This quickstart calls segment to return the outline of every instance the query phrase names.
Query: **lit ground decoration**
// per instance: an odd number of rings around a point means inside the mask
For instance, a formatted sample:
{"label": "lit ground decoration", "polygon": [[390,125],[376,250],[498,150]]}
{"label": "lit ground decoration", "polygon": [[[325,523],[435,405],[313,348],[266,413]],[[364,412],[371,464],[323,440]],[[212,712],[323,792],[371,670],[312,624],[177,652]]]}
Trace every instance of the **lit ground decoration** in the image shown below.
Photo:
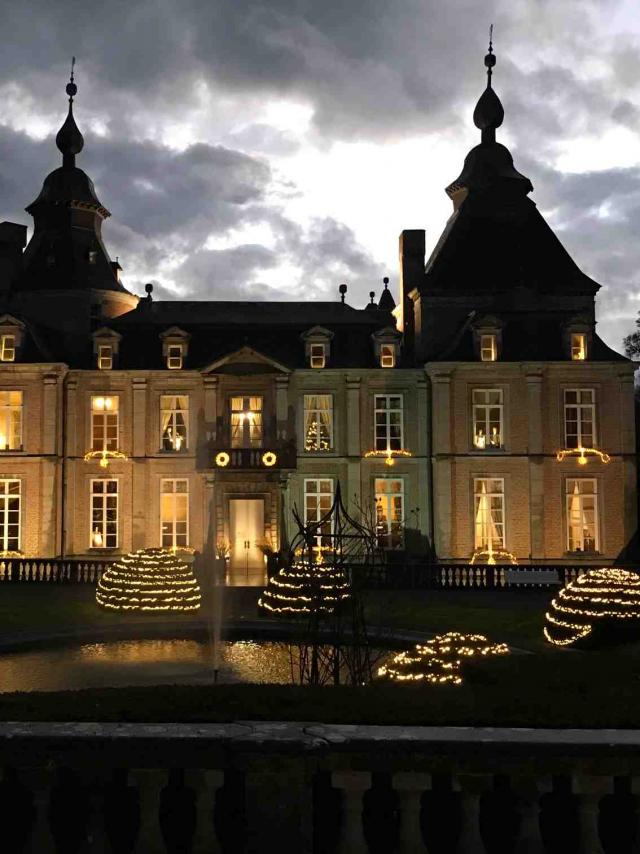
{"label": "lit ground decoration", "polygon": [[400,652],[392,657],[391,661],[378,669],[378,677],[395,681],[423,681],[433,684],[447,684],[460,685],[462,681],[462,661],[507,654],[510,650],[505,643],[498,644],[490,643],[484,635],[450,632],[437,636],[427,644],[416,645],[412,650]]}
{"label": "lit ground decoration", "polygon": [[258,602],[259,607],[269,612],[306,615],[316,613],[332,614],[339,603],[350,598],[350,587],[342,568],[330,563],[309,563],[298,560],[289,567],[284,567],[269,582]]}
{"label": "lit ground decoration", "polygon": [[640,574],[617,568],[603,568],[588,571],[559,592],[553,600],[545,617],[544,636],[553,645],[568,646],[581,642],[593,645],[640,638]]}
{"label": "lit ground decoration", "polygon": [[96,592],[96,600],[99,605],[113,610],[166,611],[194,611],[200,607],[201,597],[199,586],[192,571],[178,554],[158,548],[139,550],[128,554],[107,569],[98,584]]}

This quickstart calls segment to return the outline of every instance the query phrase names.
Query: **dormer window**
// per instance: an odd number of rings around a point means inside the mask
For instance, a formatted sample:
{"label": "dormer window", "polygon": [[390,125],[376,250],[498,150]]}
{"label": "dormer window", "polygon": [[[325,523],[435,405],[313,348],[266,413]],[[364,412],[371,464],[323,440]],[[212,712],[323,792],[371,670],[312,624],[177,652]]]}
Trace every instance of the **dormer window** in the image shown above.
{"label": "dormer window", "polygon": [[111,344],[100,344],[98,347],[98,368],[101,370],[111,370],[113,367],[113,348]]}
{"label": "dormer window", "polygon": [[326,349],[324,343],[319,343],[315,344],[312,344],[310,348],[310,366],[313,368],[321,369],[325,367],[326,363]]}
{"label": "dormer window", "polygon": [[587,337],[586,333],[571,333],[571,359],[575,361],[582,361],[587,359]]}
{"label": "dormer window", "polygon": [[393,345],[385,344],[381,346],[380,355],[380,363],[382,368],[393,368],[395,365],[395,349]]}
{"label": "dormer window", "polygon": [[183,369],[188,352],[188,348],[190,337],[188,333],[176,326],[174,326],[161,333],[160,336],[162,343],[162,351],[165,362],[166,368],[170,370],[179,370]]}
{"label": "dormer window", "polygon": [[7,362],[15,362],[16,344],[15,336],[11,334],[6,334],[1,336],[0,341],[0,361]]}
{"label": "dormer window", "polygon": [[167,348],[167,369],[181,370],[183,366],[183,348],[182,344],[170,344]]}
{"label": "dormer window", "polygon": [[491,333],[489,334],[482,334],[480,337],[480,357],[481,361],[497,361],[497,337],[495,333]]}
{"label": "dormer window", "polygon": [[373,341],[376,364],[383,368],[394,368],[398,364],[401,333],[396,329],[389,327],[378,330],[371,336]]}

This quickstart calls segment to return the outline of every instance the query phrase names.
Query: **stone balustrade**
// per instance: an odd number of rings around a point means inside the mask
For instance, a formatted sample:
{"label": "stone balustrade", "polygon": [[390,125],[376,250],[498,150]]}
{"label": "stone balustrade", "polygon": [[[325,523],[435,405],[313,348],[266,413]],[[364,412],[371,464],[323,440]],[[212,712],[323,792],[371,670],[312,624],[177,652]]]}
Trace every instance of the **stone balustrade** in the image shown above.
{"label": "stone balustrade", "polygon": [[637,852],[637,794],[640,787],[640,731],[617,731],[347,726],[315,724],[238,722],[233,724],[188,724],[0,723],[0,763],[5,770],[0,786],[0,821],[3,851],[76,854],[179,854],[254,854],[270,850],[301,854],[392,854],[494,854],[555,854],[616,854]]}

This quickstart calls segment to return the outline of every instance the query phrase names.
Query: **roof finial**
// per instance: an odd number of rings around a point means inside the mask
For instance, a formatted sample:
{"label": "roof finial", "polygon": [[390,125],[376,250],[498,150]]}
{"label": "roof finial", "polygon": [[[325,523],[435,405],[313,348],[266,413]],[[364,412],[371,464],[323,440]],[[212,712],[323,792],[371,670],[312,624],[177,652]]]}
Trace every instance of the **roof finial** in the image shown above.
{"label": "roof finial", "polygon": [[493,33],[493,23],[489,32],[489,47],[484,59],[484,63],[487,69],[487,87],[477,103],[473,116],[475,125],[482,131],[481,143],[490,143],[495,142],[495,129],[501,125],[504,118],[504,112],[501,102],[492,88],[492,73],[497,61],[493,51],[492,39]]}
{"label": "roof finial", "polygon": [[73,99],[77,92],[77,87],[74,81],[74,71],[76,59],[72,56],[71,70],[69,83],[66,86],[66,92],[69,97],[69,108],[67,117],[56,137],[56,145],[63,155],[63,168],[75,168],[75,156],[82,150],[84,143],[84,139],[75,122],[73,115]]}
{"label": "roof finial", "polygon": [[339,285],[339,292],[341,296],[341,301],[343,305],[345,302],[345,298],[347,291],[347,285],[343,283]]}

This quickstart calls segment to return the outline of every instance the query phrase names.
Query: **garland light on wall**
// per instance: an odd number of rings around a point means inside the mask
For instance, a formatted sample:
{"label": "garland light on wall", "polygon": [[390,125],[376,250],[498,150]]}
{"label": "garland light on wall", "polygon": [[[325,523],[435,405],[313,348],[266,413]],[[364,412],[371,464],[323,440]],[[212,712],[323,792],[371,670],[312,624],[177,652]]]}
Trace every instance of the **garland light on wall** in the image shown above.
{"label": "garland light on wall", "polygon": [[608,464],[612,458],[608,454],[595,448],[577,447],[578,448],[564,449],[557,452],[556,457],[557,461],[562,462],[567,456],[576,456],[579,465],[586,465],[588,461],[588,456],[597,456],[603,464]]}
{"label": "garland light on wall", "polygon": [[96,589],[96,602],[103,607],[114,610],[158,612],[179,611],[196,611],[200,606],[201,598],[200,589],[193,572],[179,556],[171,551],[158,548],[150,548],[131,552],[112,565],[103,574]]}
{"label": "garland light on wall", "polygon": [[84,456],[84,461],[90,461],[98,459],[100,467],[104,468],[108,468],[109,460],[114,459],[126,460],[128,459],[127,455],[119,451],[113,451],[104,449],[99,451],[89,451]]}
{"label": "garland light on wall", "polygon": [[585,572],[559,592],[552,600],[549,610],[545,615],[544,636],[551,643],[558,646],[568,646],[587,641],[592,644],[605,643],[640,637],[640,574],[617,568],[600,568]]}
{"label": "garland light on wall", "polygon": [[461,671],[463,660],[478,659],[507,654],[510,650],[505,643],[498,644],[490,643],[485,636],[478,634],[466,634],[455,632],[450,632],[436,637],[428,643],[416,645],[413,649],[395,654],[389,663],[382,665],[378,670],[378,677],[401,682],[416,682],[423,681],[430,684],[448,684],[459,685],[463,682]]}
{"label": "garland light on wall", "polygon": [[394,466],[396,457],[411,457],[414,455],[410,451],[403,449],[394,450],[389,449],[385,450],[369,450],[364,455],[365,458],[384,458],[386,466]]}
{"label": "garland light on wall", "polygon": [[470,565],[481,564],[491,565],[502,564],[506,564],[517,565],[518,562],[516,556],[512,553],[500,548],[495,549],[489,547],[476,549],[470,559]]}

